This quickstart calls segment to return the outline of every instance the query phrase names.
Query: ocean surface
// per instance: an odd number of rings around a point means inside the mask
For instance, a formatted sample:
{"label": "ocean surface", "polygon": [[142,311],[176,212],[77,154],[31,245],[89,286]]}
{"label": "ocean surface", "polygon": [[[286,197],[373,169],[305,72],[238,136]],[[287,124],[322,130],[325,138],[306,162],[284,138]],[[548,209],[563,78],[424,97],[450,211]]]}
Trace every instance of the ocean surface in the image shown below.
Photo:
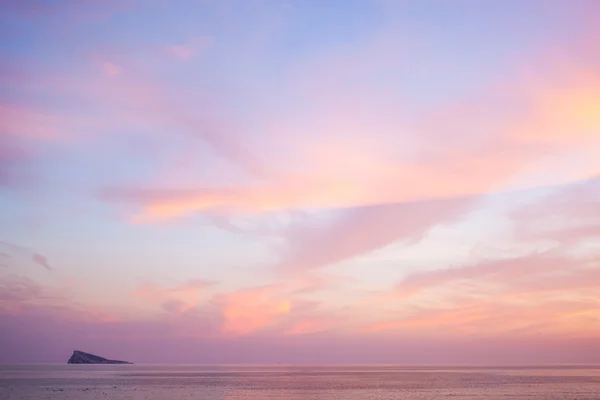
{"label": "ocean surface", "polygon": [[0,399],[78,399],[141,399],[164,400],[175,399],[238,400],[286,399],[295,400],[328,399],[344,400],[367,399],[373,400],[394,399],[504,399],[557,399],[600,400],[600,365],[583,366],[579,365],[514,367],[464,367],[368,365],[322,366],[225,365],[219,366],[194,365],[22,365],[18,366],[0,366]]}

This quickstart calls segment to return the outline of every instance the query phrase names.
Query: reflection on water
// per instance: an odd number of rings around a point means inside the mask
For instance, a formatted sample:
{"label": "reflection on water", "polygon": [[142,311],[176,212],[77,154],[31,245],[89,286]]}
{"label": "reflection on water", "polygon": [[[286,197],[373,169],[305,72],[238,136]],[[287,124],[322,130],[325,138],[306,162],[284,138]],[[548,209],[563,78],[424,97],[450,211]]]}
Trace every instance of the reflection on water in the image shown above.
{"label": "reflection on water", "polygon": [[313,400],[320,399],[437,399],[447,397],[455,399],[507,399],[511,398],[596,400],[600,398],[600,366],[588,365],[509,367],[461,367],[365,365],[341,366],[304,366],[224,365],[220,366],[186,365],[21,365],[23,366],[0,366],[0,399],[147,399],[151,400],[166,399],[248,400],[269,399]]}

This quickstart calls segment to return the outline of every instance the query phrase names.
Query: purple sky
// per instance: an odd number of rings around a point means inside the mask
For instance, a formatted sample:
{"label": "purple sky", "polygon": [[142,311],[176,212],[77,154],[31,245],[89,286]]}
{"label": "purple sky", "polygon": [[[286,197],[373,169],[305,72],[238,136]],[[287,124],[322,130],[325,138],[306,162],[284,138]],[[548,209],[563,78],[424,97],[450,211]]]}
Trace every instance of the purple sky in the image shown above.
{"label": "purple sky", "polygon": [[600,8],[594,0],[309,1],[9,0],[0,4],[0,363],[65,362],[74,349],[141,363],[473,363],[600,362],[600,33],[596,19]]}

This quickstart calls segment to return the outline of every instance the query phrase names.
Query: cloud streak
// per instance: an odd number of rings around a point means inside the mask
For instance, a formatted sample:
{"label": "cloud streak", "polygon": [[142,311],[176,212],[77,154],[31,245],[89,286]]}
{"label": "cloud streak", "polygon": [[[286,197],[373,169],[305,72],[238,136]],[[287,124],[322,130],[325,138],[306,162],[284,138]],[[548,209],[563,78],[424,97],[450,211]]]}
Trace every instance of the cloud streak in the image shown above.
{"label": "cloud streak", "polygon": [[38,253],[34,253],[32,256],[32,260],[37,264],[48,270],[52,271],[52,267],[50,266],[48,261],[46,257]]}
{"label": "cloud streak", "polygon": [[37,265],[51,272],[53,269],[50,265],[47,258],[43,255],[32,250],[27,247],[22,246],[7,242],[0,241],[0,246],[4,247],[10,254],[6,254],[4,258],[15,259],[9,255],[12,254],[18,256],[24,256],[30,260]]}
{"label": "cloud streak", "polygon": [[477,198],[459,198],[437,201],[393,204],[346,209],[331,223],[320,223],[314,220],[290,229],[285,236],[287,247],[282,253],[280,261],[281,267],[291,269],[305,269],[320,268],[359,256],[395,242],[416,243],[432,228],[438,225],[454,222],[465,214],[476,202]]}

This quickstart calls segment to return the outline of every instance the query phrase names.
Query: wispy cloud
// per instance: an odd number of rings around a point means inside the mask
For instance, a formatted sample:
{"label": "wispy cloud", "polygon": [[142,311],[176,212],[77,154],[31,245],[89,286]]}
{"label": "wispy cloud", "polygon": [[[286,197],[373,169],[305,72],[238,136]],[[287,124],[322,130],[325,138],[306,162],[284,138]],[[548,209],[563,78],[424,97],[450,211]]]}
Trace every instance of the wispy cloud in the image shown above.
{"label": "wispy cloud", "polygon": [[5,104],[0,104],[0,133],[2,136],[7,135],[18,137],[29,137],[47,140],[57,139],[64,135],[64,127],[65,121],[53,115],[48,115],[32,109]]}
{"label": "wispy cloud", "polygon": [[122,67],[117,64],[110,62],[103,62],[102,65],[102,70],[105,75],[110,77],[119,75],[122,71]]}
{"label": "wispy cloud", "polygon": [[[510,199],[517,202],[509,213],[512,218],[512,228],[515,234],[509,247],[513,251],[501,258],[482,258],[452,266],[407,274],[390,292],[367,297],[365,304],[378,308],[383,304],[396,304],[393,308],[401,314],[368,325],[368,332],[400,332],[425,335],[435,335],[435,330],[442,328],[449,334],[461,336],[488,336],[533,335],[544,331],[566,336],[577,335],[584,331],[595,332],[599,329],[597,309],[599,299],[594,294],[600,281],[600,248],[592,244],[599,233],[598,223],[593,212],[598,202],[598,178],[555,187],[538,189],[543,195],[534,196],[534,201],[524,205],[519,199],[532,195],[535,191],[511,193]],[[541,242],[546,243],[541,250],[518,255],[517,245],[530,244],[536,246]],[[558,325],[556,321],[569,321]]]}
{"label": "wispy cloud", "polygon": [[0,314],[20,315],[42,309],[46,309],[63,310],[73,308],[75,304],[68,294],[58,288],[42,284],[34,280],[10,271],[0,279]]}
{"label": "wispy cloud", "polygon": [[[410,275],[398,284],[394,291],[401,297],[409,297],[425,290],[429,290],[455,283],[464,283],[470,285],[474,283],[488,282],[495,286],[501,291],[508,290],[513,291],[521,287],[531,289],[544,286],[544,282],[553,282],[555,285],[563,279],[567,280],[571,277],[578,281],[577,277],[586,276],[590,272],[598,274],[600,272],[586,269],[595,266],[598,260],[594,258],[581,260],[550,254],[534,254],[521,257],[481,262],[476,264],[431,271]],[[582,287],[587,287],[584,280],[580,280]]]}
{"label": "wispy cloud", "polygon": [[574,183],[556,188],[552,194],[546,196],[532,204],[520,207],[510,212],[510,217],[514,220],[517,239],[531,241],[552,240],[565,245],[576,245],[586,240],[592,239],[600,235],[600,204],[600,178],[595,178]]}
{"label": "wispy cloud", "polygon": [[34,253],[32,256],[32,260],[37,264],[48,270],[52,270],[52,267],[50,266],[46,257],[38,253]]}
{"label": "wispy cloud", "polygon": [[[8,251],[16,256],[24,256],[28,259],[32,261],[37,265],[40,266],[49,271],[53,269],[50,265],[46,257],[41,254],[34,251],[27,247],[3,241],[0,241],[0,246],[5,248]],[[8,253],[7,256],[11,256]],[[17,262],[16,258],[14,261]]]}
{"label": "wispy cloud", "polygon": [[180,61],[188,61],[199,53],[200,53],[206,50],[213,44],[214,40],[212,37],[207,36],[203,37],[196,38],[185,44],[173,44],[166,47],[166,51],[169,56]]}
{"label": "wispy cloud", "polygon": [[447,200],[394,204],[354,208],[341,211],[339,216],[331,222],[323,222],[312,220],[291,229],[285,234],[286,246],[279,262],[280,266],[285,268],[300,269],[322,268],[372,251],[394,242],[403,242],[413,243],[420,240],[429,230],[437,225],[454,222],[470,210],[476,202],[476,198],[459,198]]}
{"label": "wispy cloud", "polygon": [[190,59],[196,52],[189,46],[178,44],[176,45],[172,45],[167,47],[167,51],[170,56],[177,59],[182,61],[186,61]]}
{"label": "wispy cloud", "polygon": [[[476,263],[410,274],[397,284],[390,293],[380,296],[378,302],[408,302],[409,307],[403,307],[402,316],[368,325],[368,331],[402,331],[432,335],[442,327],[449,334],[477,337],[483,335],[525,335],[538,333],[544,330],[566,335],[576,334],[584,329],[589,332],[600,329],[597,318],[598,299],[593,295],[600,280],[600,260],[598,254],[584,257],[567,256],[562,248],[512,258],[483,261]],[[569,320],[569,325],[555,325],[556,320]]]}
{"label": "wispy cloud", "polygon": [[594,336],[600,329],[597,320],[597,302],[576,299],[569,301],[550,301],[542,303],[515,302],[488,302],[482,301],[463,304],[459,307],[453,307],[442,309],[423,310],[405,318],[370,325],[367,330],[371,332],[400,332],[409,337],[418,335],[423,338],[436,336],[435,331],[443,330],[447,338],[467,337],[472,340],[480,338],[517,337],[524,338],[545,335],[576,338],[582,336]]}

